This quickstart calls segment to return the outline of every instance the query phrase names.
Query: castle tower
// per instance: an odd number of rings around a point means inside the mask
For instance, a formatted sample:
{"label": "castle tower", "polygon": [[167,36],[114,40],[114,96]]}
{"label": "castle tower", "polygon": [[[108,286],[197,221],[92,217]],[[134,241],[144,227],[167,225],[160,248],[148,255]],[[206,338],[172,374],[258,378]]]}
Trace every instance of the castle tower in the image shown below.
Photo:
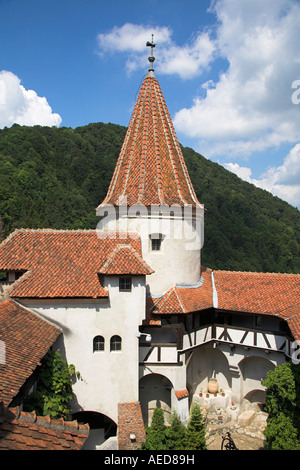
{"label": "castle tower", "polygon": [[200,254],[203,241],[203,215],[204,209],[196,197],[167,106],[158,81],[154,74],[153,65],[154,60],[153,51],[155,45],[153,41],[146,44],[151,47],[150,66],[148,73],[142,84],[106,197],[96,210],[101,219],[98,228],[105,231],[137,232],[141,235],[143,257],[155,272],[148,279],[148,290],[153,295],[160,295],[175,284],[194,284],[200,281]]}

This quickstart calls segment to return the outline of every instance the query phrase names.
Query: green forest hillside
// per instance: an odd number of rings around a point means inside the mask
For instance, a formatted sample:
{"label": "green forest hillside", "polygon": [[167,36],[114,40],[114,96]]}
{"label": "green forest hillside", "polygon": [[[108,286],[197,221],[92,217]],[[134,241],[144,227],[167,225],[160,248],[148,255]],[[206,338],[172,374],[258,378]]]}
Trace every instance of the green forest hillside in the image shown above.
{"label": "green forest hillside", "polygon": [[[127,128],[111,124],[96,123],[74,129],[69,128],[13,126],[0,131],[0,238],[4,238],[16,228],[47,228],[70,229],[95,228],[99,220],[95,214],[95,209],[105,196]],[[274,272],[289,272],[300,273],[300,211],[267,192],[245,182],[219,165],[208,160],[188,147],[182,149],[198,199],[205,205],[205,238],[201,264],[216,269]]]}

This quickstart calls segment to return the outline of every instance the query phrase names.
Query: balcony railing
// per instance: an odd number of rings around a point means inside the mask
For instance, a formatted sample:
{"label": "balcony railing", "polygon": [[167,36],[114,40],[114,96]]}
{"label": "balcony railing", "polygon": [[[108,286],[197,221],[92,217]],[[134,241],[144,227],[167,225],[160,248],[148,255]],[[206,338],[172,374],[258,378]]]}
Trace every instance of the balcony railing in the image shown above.
{"label": "balcony railing", "polygon": [[292,339],[288,337],[286,333],[282,332],[247,328],[238,326],[219,324],[210,324],[191,331],[184,331],[182,337],[181,341],[170,343],[151,343],[150,345],[140,344],[140,364],[180,364],[180,357],[182,353],[194,348],[211,342],[228,344],[232,347],[239,346],[247,349],[251,348],[254,349],[258,348],[268,353],[272,351],[281,352],[291,357],[291,347]]}
{"label": "balcony railing", "polygon": [[288,355],[290,355],[290,344],[292,340],[283,332],[263,330],[222,324],[211,324],[193,331],[191,332],[185,332],[183,336],[183,344],[182,351],[212,341],[222,343],[226,343],[235,346],[237,345],[246,348],[257,348],[269,351],[283,352]]}

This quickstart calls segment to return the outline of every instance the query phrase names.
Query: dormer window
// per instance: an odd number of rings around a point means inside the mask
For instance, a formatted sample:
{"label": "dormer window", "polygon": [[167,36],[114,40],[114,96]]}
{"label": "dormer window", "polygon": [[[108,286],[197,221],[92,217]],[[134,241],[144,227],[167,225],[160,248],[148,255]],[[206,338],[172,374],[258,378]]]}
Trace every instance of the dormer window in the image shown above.
{"label": "dormer window", "polygon": [[131,290],[132,282],[131,277],[126,277],[124,276],[119,278],[119,291],[130,292]]}

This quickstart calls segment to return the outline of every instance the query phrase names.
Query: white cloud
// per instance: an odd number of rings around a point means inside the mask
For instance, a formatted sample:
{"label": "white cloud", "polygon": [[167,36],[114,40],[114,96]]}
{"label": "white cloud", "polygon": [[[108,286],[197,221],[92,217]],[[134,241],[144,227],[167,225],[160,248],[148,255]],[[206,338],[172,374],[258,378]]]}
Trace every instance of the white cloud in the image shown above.
{"label": "white cloud", "polygon": [[59,114],[53,113],[45,97],[39,97],[35,91],[31,90],[27,90],[22,86],[19,78],[11,72],[7,71],[0,71],[0,129],[6,126],[9,127],[15,123],[22,125],[29,125],[58,126],[61,124],[62,120]]}
{"label": "white cloud", "polygon": [[259,187],[268,191],[286,201],[292,205],[300,209],[300,144],[296,144],[290,151],[284,160],[283,164],[277,167],[271,167],[257,179],[252,177],[252,170],[248,167],[241,166],[237,163],[228,162],[224,164],[224,167],[234,173],[242,179]]}
{"label": "white cloud", "polygon": [[99,49],[99,53],[102,57],[105,53],[120,52],[128,51],[128,57],[126,63],[127,72],[132,72],[139,69],[145,69],[145,57],[148,51],[144,50],[146,42],[151,40],[152,34],[154,34],[154,42],[162,46],[159,55],[159,69],[161,74],[177,74],[184,79],[191,78],[199,74],[202,69],[207,66],[212,59],[215,48],[214,40],[211,39],[209,32],[202,32],[195,35],[189,43],[182,46],[177,46],[172,39],[172,31],[167,27],[154,27],[127,23],[120,27],[115,27],[107,33],[100,33],[97,38]]}
{"label": "white cloud", "polygon": [[127,23],[120,27],[114,27],[109,33],[99,33],[97,39],[101,54],[107,51],[115,52],[116,51],[121,52],[125,51],[144,52],[146,42],[151,40],[151,35],[155,34],[155,41],[158,41],[163,44],[170,41],[171,31],[166,27],[157,27],[153,28],[151,27]]}
{"label": "white cloud", "polygon": [[[300,2],[296,0],[212,0],[210,11],[216,18],[213,34],[210,30],[198,31],[182,46],[176,45],[172,38],[172,31],[167,27],[150,28],[139,25],[127,24],[119,28],[115,27],[109,32],[98,36],[99,52],[107,53],[128,51],[126,67],[129,72],[145,67],[145,44],[154,32],[154,41],[160,44],[159,55],[159,74],[177,74],[183,79],[199,77],[198,89],[202,93],[195,97],[189,106],[177,112],[173,120],[177,132],[196,140],[195,147],[202,154],[214,160],[232,162],[223,165],[245,179],[269,191],[300,208],[299,184],[295,182],[299,175],[300,109],[300,37],[299,33],[300,13]],[[268,150],[277,150],[288,145],[293,148],[288,155],[256,179],[252,175],[256,154],[267,154]],[[209,66],[214,78],[201,84],[201,74]],[[218,63],[214,59],[221,59],[228,64],[216,78]],[[239,160],[247,161],[246,165]]]}
{"label": "white cloud", "polygon": [[[268,149],[284,143],[295,143],[300,140],[300,109],[292,103],[292,83],[299,77],[300,47],[299,23],[300,19],[300,3],[292,0],[244,0],[218,0],[212,8],[219,22],[216,41],[219,56],[227,59],[229,65],[227,71],[221,75],[213,87],[203,83],[202,88],[206,89],[205,97],[196,97],[191,107],[180,110],[175,116],[174,125],[178,131],[205,142],[211,156],[248,157],[254,152]],[[197,146],[203,153],[203,147]]]}

